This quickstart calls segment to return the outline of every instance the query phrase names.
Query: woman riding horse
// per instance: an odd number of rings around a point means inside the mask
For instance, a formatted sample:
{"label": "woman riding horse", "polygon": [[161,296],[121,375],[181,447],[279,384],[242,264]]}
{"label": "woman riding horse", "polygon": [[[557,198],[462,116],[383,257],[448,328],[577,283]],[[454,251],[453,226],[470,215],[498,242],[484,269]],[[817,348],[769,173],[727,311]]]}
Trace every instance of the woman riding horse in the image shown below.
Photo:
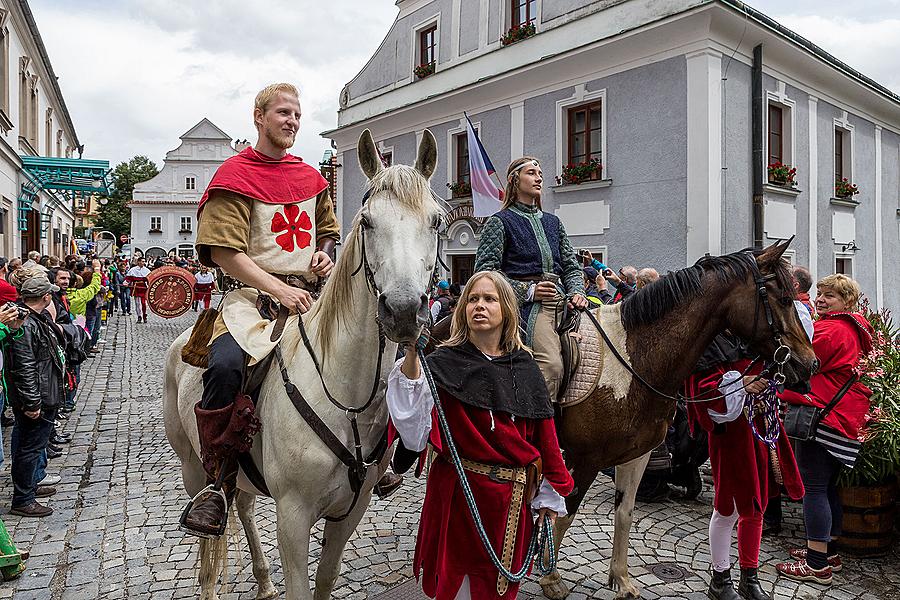
{"label": "woman riding horse", "polygon": [[582,267],[559,218],[541,210],[541,199],[543,176],[539,162],[534,157],[527,156],[514,160],[508,167],[504,207],[485,223],[476,256],[475,271],[501,271],[514,289],[526,331],[525,343],[530,346],[546,382],[551,401],[556,401],[563,373],[562,355],[559,337],[556,331],[556,317],[564,300],[573,308],[587,308],[588,302],[584,295]]}
{"label": "woman riding horse", "polygon": [[[555,431],[552,407],[539,368],[520,338],[515,292],[502,276],[494,272],[478,272],[468,281],[452,320],[451,338],[426,359],[438,388],[438,394],[491,543],[507,570],[520,570],[534,525],[527,506],[540,511],[539,524],[545,516],[566,515],[562,496],[572,492],[573,480],[564,466]],[[414,348],[409,349],[405,358],[398,360],[388,379],[387,404],[403,448],[418,453],[430,442],[438,455],[429,473],[413,568],[427,596],[441,600],[466,599],[515,598],[519,586],[498,575],[474,527],[445,437],[432,427],[434,402]]]}

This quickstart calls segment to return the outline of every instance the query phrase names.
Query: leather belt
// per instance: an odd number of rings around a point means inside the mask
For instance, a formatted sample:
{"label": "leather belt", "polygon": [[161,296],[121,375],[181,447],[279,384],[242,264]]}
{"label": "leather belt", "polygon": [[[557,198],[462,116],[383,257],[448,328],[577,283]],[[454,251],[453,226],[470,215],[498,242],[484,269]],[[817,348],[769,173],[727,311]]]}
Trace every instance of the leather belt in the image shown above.
{"label": "leather belt", "polygon": [[[463,468],[468,471],[486,476],[495,482],[511,482],[513,486],[512,493],[504,536],[501,557],[502,564],[508,571],[512,571],[512,562],[522,505],[528,480],[528,468],[522,467],[518,468],[498,465],[491,465],[477,462],[466,459],[461,459]],[[503,575],[498,575],[497,590],[499,596],[503,596],[509,586],[509,582]]]}
{"label": "leather belt", "polygon": [[[317,297],[321,289],[321,282],[311,283],[301,276],[296,275],[278,274],[272,274],[272,276],[287,284],[292,287],[303,289]],[[224,277],[225,287],[228,290],[239,289],[247,287],[243,282],[226,274]]]}

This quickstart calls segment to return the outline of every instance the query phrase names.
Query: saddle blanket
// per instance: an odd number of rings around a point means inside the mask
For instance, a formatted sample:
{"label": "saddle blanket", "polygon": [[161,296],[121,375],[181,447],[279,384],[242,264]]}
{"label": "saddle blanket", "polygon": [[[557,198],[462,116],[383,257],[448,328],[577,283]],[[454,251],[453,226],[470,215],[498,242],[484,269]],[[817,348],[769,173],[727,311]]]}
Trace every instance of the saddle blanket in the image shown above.
{"label": "saddle blanket", "polygon": [[[614,355],[591,320],[583,315],[576,329],[569,334],[576,340],[580,356],[580,361],[570,380],[568,387],[559,402],[562,408],[574,406],[584,401],[598,388],[608,389],[617,400],[624,399],[630,387],[632,377],[630,373]],[[630,366],[631,360],[627,347],[627,334],[622,324],[619,304],[597,307],[591,311],[620,354]]]}

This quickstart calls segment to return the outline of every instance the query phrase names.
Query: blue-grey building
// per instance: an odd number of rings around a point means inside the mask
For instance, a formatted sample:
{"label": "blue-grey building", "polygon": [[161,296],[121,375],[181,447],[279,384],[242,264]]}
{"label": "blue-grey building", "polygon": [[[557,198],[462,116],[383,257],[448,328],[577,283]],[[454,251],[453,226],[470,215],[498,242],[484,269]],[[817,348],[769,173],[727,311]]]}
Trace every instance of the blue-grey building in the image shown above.
{"label": "blue-grey building", "polygon": [[[337,128],[322,134],[334,140],[338,152],[337,209],[345,231],[359,205],[364,181],[356,159],[356,140],[364,128],[371,129],[385,160],[412,164],[419,137],[426,127],[436,135],[441,153],[432,186],[452,203],[445,257],[454,279],[465,279],[471,271],[481,223],[472,217],[467,191],[467,149],[463,112],[468,113],[502,178],[509,159],[528,154],[541,159],[547,184],[542,205],[562,218],[575,246],[591,249],[611,265],[651,266],[663,271],[684,267],[706,253],[719,254],[796,235],[788,259],[809,266],[815,278],[838,271],[853,275],[876,305],[900,309],[900,97],[764,15],[734,0],[398,0],[399,15],[377,51],[341,93]],[[858,193],[845,197],[835,185],[838,178],[856,186]],[[769,168],[774,162],[788,165],[781,173]],[[594,160],[598,168],[570,168]]]}

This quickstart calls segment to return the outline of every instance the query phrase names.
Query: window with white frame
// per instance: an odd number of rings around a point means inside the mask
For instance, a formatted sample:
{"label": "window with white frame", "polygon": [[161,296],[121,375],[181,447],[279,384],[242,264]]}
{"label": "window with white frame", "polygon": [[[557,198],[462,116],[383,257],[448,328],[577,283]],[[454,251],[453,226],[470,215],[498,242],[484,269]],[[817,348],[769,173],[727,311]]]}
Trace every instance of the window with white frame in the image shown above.
{"label": "window with white frame", "polygon": [[837,124],[834,129],[834,168],[835,182],[845,180],[852,183],[853,179],[852,166],[852,130]]}
{"label": "window with white frame", "polygon": [[182,216],[180,219],[180,232],[183,233],[192,232],[192,216]]}
{"label": "window with white frame", "polygon": [[436,66],[438,61],[439,25],[439,18],[432,18],[414,29],[414,57],[413,72],[415,76],[421,79],[430,75],[436,71]]}
{"label": "window with white frame", "polygon": [[185,190],[196,190],[196,178],[193,176],[185,176]]}
{"label": "window with white frame", "polygon": [[606,164],[607,154],[607,140],[606,131],[607,115],[606,90],[587,91],[584,83],[575,86],[573,96],[557,101],[556,127],[557,135],[557,171],[556,176],[560,184],[580,183],[589,180],[603,180],[609,177]]}
{"label": "window with white frame", "polygon": [[846,254],[836,254],[835,259],[835,273],[847,275],[849,277],[853,278],[853,256]]}
{"label": "window with white frame", "polygon": [[161,225],[162,221],[161,216],[150,216],[150,233],[161,233],[162,231]]}
{"label": "window with white frame", "polygon": [[537,18],[537,0],[510,0],[511,4],[510,23],[511,28],[517,26],[521,27],[535,22]]}
{"label": "window with white frame", "polygon": [[[786,175],[794,165],[793,136],[793,102],[789,103],[774,100],[770,97],[767,108],[767,132],[766,141],[767,163],[769,170],[768,180],[773,183],[786,184],[794,184],[794,178],[790,174]],[[783,169],[775,171],[780,165]]]}

